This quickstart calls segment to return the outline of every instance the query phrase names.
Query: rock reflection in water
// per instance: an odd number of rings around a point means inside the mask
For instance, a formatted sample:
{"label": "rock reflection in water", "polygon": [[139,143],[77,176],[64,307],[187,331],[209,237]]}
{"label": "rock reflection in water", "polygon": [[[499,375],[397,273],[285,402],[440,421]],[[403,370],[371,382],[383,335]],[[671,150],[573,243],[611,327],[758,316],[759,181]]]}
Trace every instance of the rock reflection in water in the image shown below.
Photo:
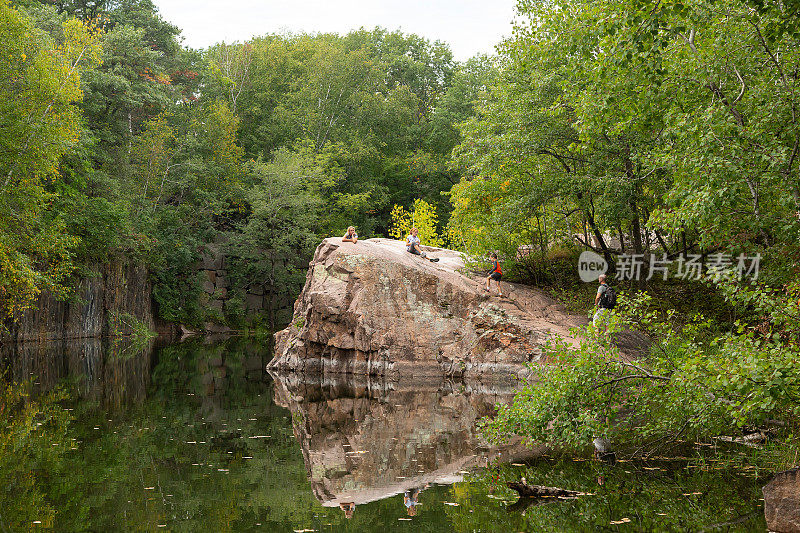
{"label": "rock reflection in water", "polygon": [[48,391],[68,378],[77,380],[77,391],[82,399],[99,402],[105,408],[119,408],[144,401],[150,383],[154,349],[153,341],[134,343],[127,339],[102,339],[98,338],[43,342],[26,342],[3,346],[0,358],[10,379],[16,383],[35,378],[35,390]]}
{"label": "rock reflection in water", "polygon": [[384,381],[379,378],[349,375],[327,376],[292,374],[272,374],[275,381],[275,402],[291,410],[295,435],[300,443],[312,489],[323,506],[335,507],[352,503],[358,505],[382,499],[433,484],[451,484],[462,480],[462,475],[472,468],[485,466],[493,460],[506,461],[524,460],[541,454],[544,449],[530,450],[517,441],[501,446],[490,446],[479,434],[475,426],[477,421],[493,412],[495,403],[511,401],[515,388],[507,384],[495,386],[447,381],[402,383]]}

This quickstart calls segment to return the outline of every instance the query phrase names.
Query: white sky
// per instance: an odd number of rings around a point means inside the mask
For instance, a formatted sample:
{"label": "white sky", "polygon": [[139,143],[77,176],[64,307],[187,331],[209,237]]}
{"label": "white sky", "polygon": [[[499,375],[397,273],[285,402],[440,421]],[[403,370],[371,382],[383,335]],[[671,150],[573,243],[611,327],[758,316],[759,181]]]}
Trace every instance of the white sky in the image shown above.
{"label": "white sky", "polygon": [[369,29],[380,26],[391,31],[400,30],[406,33],[415,33],[431,40],[441,40],[449,44],[456,59],[462,61],[478,53],[494,53],[494,46],[505,36],[510,36],[516,0],[259,0],[154,0],[163,18],[183,29],[184,44],[194,48],[204,48],[221,41],[244,41],[254,36],[286,31],[295,32],[334,32],[343,34],[363,26]]}

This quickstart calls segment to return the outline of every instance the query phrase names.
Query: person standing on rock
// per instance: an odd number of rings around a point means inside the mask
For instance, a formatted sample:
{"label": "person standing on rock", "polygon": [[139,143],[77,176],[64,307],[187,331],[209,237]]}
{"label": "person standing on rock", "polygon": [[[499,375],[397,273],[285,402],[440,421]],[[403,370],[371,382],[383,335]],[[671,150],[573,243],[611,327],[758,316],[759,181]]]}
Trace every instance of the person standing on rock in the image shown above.
{"label": "person standing on rock", "polygon": [[350,242],[355,244],[358,240],[358,236],[353,226],[349,226],[345,234],[342,239],[342,242]]}
{"label": "person standing on rock", "polygon": [[495,280],[497,284],[498,292],[500,297],[503,297],[503,295],[500,283],[502,276],[502,270],[499,261],[498,261],[496,253],[493,252],[489,255],[492,260],[492,268],[487,274],[485,290],[490,293],[490,281]]}
{"label": "person standing on rock", "polygon": [[418,236],[418,228],[412,227],[410,233],[407,237],[406,242],[407,251],[415,255],[419,255],[423,258],[427,258],[432,262],[438,262],[440,258],[428,258],[426,253],[420,249],[420,240]]}

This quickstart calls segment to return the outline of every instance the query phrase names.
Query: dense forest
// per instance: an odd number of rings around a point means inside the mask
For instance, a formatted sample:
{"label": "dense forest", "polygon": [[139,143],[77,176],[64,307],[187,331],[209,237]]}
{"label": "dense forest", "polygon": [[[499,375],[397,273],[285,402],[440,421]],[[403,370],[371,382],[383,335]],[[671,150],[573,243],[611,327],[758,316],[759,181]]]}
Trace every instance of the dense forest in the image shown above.
{"label": "dense forest", "polygon": [[[580,446],[601,435],[651,450],[666,443],[757,427],[789,443],[800,414],[800,115],[800,4],[795,0],[707,0],[548,2],[519,1],[514,34],[498,46],[498,55],[456,62],[446,44],[380,29],[334,34],[264,35],[243,43],[221,43],[199,52],[181,46],[179,29],[161,19],[150,0],[50,2],[0,0],[0,25],[0,305],[6,318],[17,316],[45,289],[69,299],[72,283],[89,266],[113,257],[149,264],[159,316],[193,325],[208,318],[194,267],[206,243],[224,243],[236,291],[257,280],[269,294],[298,294],[308,258],[321,237],[340,234],[352,223],[362,236],[391,235],[395,209],[435,208],[437,238],[474,258],[498,250],[517,280],[554,284],[569,297],[579,251],[592,248],[617,272],[624,256],[639,255],[644,279],[658,259],[679,283],[627,279],[611,329],[645,329],[652,343],[647,361],[621,359],[608,333],[589,328],[580,351],[554,345],[552,357],[563,363],[537,369],[540,376],[486,428],[499,439],[514,431],[539,441]],[[687,256],[713,261],[689,280],[681,269]],[[242,321],[245,310],[231,305],[219,319]]]}
{"label": "dense forest", "polygon": [[2,148],[0,154],[3,179],[0,212],[0,304],[6,317],[18,316],[44,289],[70,298],[70,289],[85,267],[114,257],[149,264],[158,314],[167,320],[196,324],[208,318],[242,322],[242,293],[220,317],[204,307],[195,265],[205,243],[224,242],[234,292],[258,281],[271,294],[297,296],[310,254],[321,237],[343,233],[349,224],[356,225],[362,237],[387,234],[391,208],[421,199],[434,206],[446,221],[450,203],[440,194],[459,181],[459,173],[448,166],[449,154],[460,138],[454,125],[473,115],[473,103],[496,73],[491,60],[482,56],[458,64],[446,44],[382,29],[355,31],[343,36],[329,34],[265,35],[243,43],[221,43],[199,52],[181,46],[179,29],[163,20],[150,0],[2,3]]}

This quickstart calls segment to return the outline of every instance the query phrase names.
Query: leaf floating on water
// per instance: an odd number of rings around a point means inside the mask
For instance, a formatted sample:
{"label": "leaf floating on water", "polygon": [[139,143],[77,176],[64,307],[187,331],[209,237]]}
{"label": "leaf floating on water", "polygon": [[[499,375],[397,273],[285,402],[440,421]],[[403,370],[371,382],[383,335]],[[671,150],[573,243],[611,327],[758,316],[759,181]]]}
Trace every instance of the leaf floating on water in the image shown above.
{"label": "leaf floating on water", "polygon": [[632,521],[628,518],[626,517],[616,521],[611,521],[610,524],[614,525],[618,525],[628,523]]}

